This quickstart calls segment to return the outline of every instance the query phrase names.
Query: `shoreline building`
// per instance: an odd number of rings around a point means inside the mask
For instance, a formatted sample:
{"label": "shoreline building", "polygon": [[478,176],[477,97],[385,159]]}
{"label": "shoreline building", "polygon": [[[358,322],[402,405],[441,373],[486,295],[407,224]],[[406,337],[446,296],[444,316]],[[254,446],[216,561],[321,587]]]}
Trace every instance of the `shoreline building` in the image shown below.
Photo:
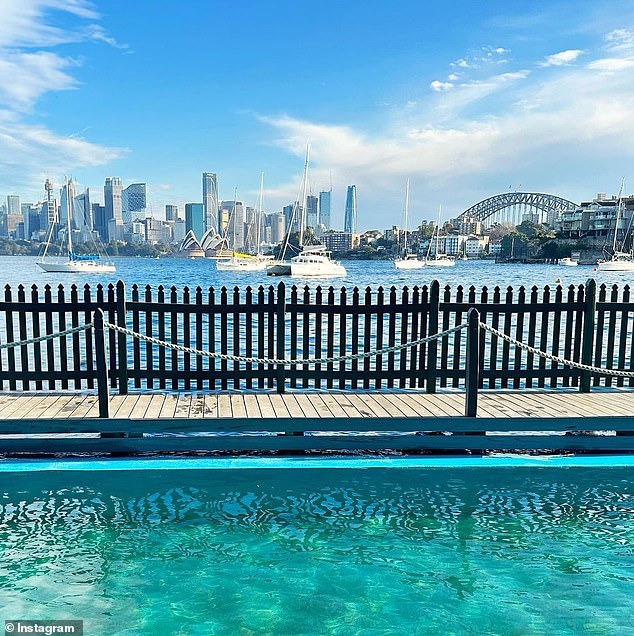
{"label": "shoreline building", "polygon": [[108,240],[123,240],[122,194],[122,186],[120,177],[108,177],[105,180],[104,191],[105,220]]}
{"label": "shoreline building", "polygon": [[320,222],[319,215],[319,202],[318,198],[312,195],[308,195],[306,201],[306,207],[307,227],[311,227],[317,229]]}
{"label": "shoreline building", "polygon": [[356,185],[350,185],[347,189],[344,222],[344,232],[354,234],[357,232],[357,200]]}
{"label": "shoreline building", "polygon": [[165,204],[165,220],[169,222],[174,222],[179,219],[178,206],[171,204]]}
{"label": "shoreline building", "polygon": [[331,230],[331,198],[332,190],[328,191],[321,191],[319,194],[319,224],[326,230]]}
{"label": "shoreline building", "polygon": [[185,229],[188,236],[191,232],[197,240],[200,240],[205,233],[204,224],[204,203],[187,203],[185,206]]}
{"label": "shoreline building", "polygon": [[206,232],[213,228],[215,231],[220,231],[218,220],[219,203],[218,196],[218,192],[217,177],[216,173],[204,172],[202,175],[202,190],[204,213],[204,230]]}
{"label": "shoreline building", "polygon": [[125,225],[129,225],[134,222],[144,222],[146,215],[147,202],[146,183],[134,183],[122,190],[122,218]]}

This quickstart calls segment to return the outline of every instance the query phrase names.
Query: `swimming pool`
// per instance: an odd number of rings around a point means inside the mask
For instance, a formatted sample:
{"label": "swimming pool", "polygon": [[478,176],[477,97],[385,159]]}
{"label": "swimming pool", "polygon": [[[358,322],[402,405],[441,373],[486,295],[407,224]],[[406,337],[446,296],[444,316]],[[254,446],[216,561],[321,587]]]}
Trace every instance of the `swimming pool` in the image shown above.
{"label": "swimming pool", "polygon": [[85,634],[235,634],[239,633],[304,634],[396,633],[483,634],[630,634],[634,609],[634,481],[631,458],[578,458],[537,460],[505,458],[441,459],[286,459],[274,458],[75,461],[0,461],[0,619],[83,619]]}

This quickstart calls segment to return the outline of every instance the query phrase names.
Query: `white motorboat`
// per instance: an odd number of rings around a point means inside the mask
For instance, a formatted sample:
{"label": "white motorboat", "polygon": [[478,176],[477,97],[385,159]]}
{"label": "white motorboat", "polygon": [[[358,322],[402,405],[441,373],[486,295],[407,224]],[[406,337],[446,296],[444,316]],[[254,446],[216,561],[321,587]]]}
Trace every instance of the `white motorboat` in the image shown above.
{"label": "white motorboat", "polygon": [[303,252],[292,258],[290,262],[290,275],[294,277],[341,277],[346,276],[346,269],[340,262],[332,260],[331,255],[322,244],[318,246],[305,246]]}
{"label": "white motorboat", "polygon": [[577,260],[569,257],[565,257],[558,260],[560,266],[561,265],[571,267],[578,266],[578,263],[579,264]]}

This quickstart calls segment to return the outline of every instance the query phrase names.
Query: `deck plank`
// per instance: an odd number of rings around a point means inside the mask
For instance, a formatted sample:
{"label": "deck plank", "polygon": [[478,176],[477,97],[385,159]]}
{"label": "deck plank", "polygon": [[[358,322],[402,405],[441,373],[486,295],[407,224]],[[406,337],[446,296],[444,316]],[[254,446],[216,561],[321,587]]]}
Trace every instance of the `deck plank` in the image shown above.
{"label": "deck plank", "polygon": [[218,400],[218,396],[214,394],[210,395],[205,395],[204,400],[204,404],[203,417],[211,419],[218,418],[219,414]]}
{"label": "deck plank", "polygon": [[310,418],[317,418],[321,417],[320,413],[315,407],[311,400],[309,395],[299,393],[295,395],[296,400],[302,411],[303,417]]}
{"label": "deck plank", "polygon": [[244,396],[246,413],[248,418],[258,419],[262,417],[262,414],[260,409],[259,402],[256,395],[251,394],[247,394]]}
{"label": "deck plank", "polygon": [[247,414],[244,400],[244,396],[240,394],[231,394],[230,398],[232,409],[232,413],[234,418],[246,418]]}
{"label": "deck plank", "polygon": [[159,417],[163,405],[165,401],[165,394],[153,394],[151,397],[151,401],[146,411],[146,418],[151,419],[155,419]]}
{"label": "deck plank", "polygon": [[256,396],[258,403],[262,418],[275,418],[275,411],[271,402],[269,394],[259,394]]}
{"label": "deck plank", "polygon": [[162,405],[159,414],[159,419],[169,419],[173,418],[175,413],[176,407],[178,403],[178,396],[174,394],[166,394]]}
{"label": "deck plank", "polygon": [[185,393],[183,394],[179,394],[178,399],[175,410],[174,417],[179,418],[189,418],[190,414],[190,410],[192,401],[192,393]]}
{"label": "deck plank", "polygon": [[205,402],[205,395],[201,393],[195,393],[192,397],[189,414],[189,418],[204,418]]}

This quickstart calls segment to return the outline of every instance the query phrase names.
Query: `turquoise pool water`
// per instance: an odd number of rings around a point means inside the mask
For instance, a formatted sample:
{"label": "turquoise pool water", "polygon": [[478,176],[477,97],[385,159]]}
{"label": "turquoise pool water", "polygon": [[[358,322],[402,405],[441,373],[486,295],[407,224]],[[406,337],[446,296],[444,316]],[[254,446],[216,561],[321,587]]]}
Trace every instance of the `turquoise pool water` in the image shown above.
{"label": "turquoise pool water", "polygon": [[634,611],[634,476],[630,461],[527,462],[471,460],[268,460],[139,460],[100,462],[0,462],[0,626],[5,619],[83,619],[87,634],[632,634]]}

